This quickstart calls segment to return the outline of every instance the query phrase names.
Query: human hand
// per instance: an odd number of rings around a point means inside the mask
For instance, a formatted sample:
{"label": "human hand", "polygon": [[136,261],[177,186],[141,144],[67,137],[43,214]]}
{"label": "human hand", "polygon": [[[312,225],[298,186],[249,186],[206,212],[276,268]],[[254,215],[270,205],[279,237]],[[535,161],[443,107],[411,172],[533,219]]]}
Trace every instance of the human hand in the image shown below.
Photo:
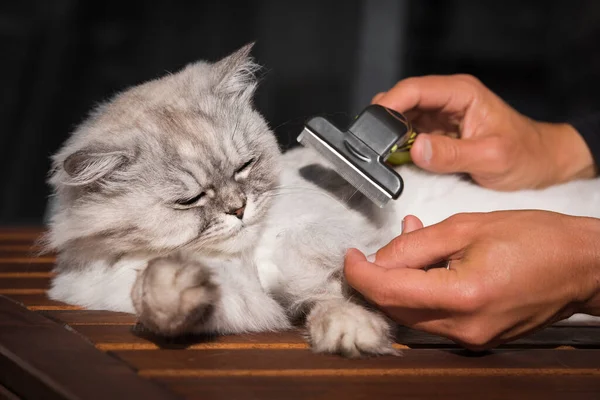
{"label": "human hand", "polygon": [[[369,262],[360,251],[352,249],[347,252],[344,272],[349,284],[398,322],[404,325],[446,337],[468,348],[475,349],[490,348],[507,341],[511,341],[534,330],[579,312],[600,316],[600,219],[577,217],[543,211],[500,211],[490,213],[457,214],[437,224],[423,228],[417,217],[407,216],[404,223],[404,232],[377,252],[374,263]],[[450,260],[449,268],[422,269],[442,260]]]}
{"label": "human hand", "polygon": [[579,134],[571,125],[536,122],[517,112],[475,78],[467,75],[431,76],[409,78],[401,81],[388,91],[374,96],[373,102],[404,113],[420,133],[411,150],[411,156],[414,163],[423,169],[438,173],[468,173],[477,184],[497,190],[515,190],[527,188],[541,188],[575,179],[592,178],[595,174],[594,162],[588,146]]}

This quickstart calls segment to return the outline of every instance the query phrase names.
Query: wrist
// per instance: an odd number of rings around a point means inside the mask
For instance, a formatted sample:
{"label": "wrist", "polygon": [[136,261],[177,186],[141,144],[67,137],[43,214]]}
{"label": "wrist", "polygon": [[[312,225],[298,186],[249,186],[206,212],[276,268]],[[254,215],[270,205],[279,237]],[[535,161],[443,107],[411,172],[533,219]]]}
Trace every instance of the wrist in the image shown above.
{"label": "wrist", "polygon": [[548,179],[547,185],[557,184],[579,179],[587,179],[594,178],[596,173],[594,161],[588,145],[580,134],[572,125],[564,123],[550,123],[536,122],[536,126],[540,135],[543,145],[543,151],[547,151],[551,165],[548,166],[548,171],[552,171]]}
{"label": "wrist", "polygon": [[577,303],[581,306],[579,312],[600,316],[600,219],[583,217],[573,217],[581,238],[580,242],[582,247],[579,249],[572,249],[580,254],[585,255],[586,260],[580,260],[581,264],[584,268],[580,276],[582,282],[581,287],[583,289],[577,299]]}

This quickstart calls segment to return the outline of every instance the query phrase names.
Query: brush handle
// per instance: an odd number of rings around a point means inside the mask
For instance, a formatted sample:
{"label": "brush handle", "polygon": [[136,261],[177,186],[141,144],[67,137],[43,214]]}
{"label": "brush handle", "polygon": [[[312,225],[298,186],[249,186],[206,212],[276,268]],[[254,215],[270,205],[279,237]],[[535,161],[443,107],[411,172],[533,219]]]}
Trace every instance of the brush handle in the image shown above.
{"label": "brush handle", "polygon": [[354,135],[383,157],[387,163],[394,165],[399,165],[412,162],[409,151],[416,137],[416,134],[407,118],[402,114],[394,110],[375,104],[373,104],[364,109],[356,119],[352,126],[347,129]]}

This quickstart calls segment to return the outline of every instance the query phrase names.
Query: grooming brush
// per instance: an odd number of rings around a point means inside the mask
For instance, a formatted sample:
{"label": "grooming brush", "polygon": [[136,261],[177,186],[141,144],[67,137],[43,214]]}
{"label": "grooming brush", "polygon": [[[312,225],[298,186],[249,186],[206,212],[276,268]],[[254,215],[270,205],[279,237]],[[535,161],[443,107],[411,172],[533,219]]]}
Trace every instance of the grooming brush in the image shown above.
{"label": "grooming brush", "polygon": [[404,185],[402,178],[391,166],[411,162],[409,151],[417,135],[404,115],[379,105],[370,105],[362,111],[345,132],[323,117],[317,116],[308,120],[297,140],[304,146],[314,148],[330,162],[338,174],[381,208],[391,199],[396,199],[401,195]]}

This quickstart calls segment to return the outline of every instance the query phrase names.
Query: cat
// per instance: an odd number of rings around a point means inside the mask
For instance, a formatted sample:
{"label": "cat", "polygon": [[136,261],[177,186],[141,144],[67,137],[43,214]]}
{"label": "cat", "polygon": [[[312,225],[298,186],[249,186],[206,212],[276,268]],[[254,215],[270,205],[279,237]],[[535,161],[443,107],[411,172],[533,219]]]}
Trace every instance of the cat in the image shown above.
{"label": "cat", "polygon": [[49,179],[55,203],[49,224],[47,245],[58,253],[49,298],[89,308],[134,313],[146,328],[166,337],[198,332],[222,334],[287,330],[299,323],[305,324],[307,339],[315,352],[336,353],[349,357],[398,353],[393,349],[394,325],[385,315],[364,301],[343,280],[342,265],[346,249],[353,246],[370,255],[400,233],[400,221],[407,213],[419,216],[427,226],[460,212],[534,208],[600,218],[600,180],[575,181],[543,190],[500,193],[484,189],[453,175],[434,175],[408,165],[397,168],[406,183],[401,198],[381,210],[339,177],[322,157],[309,148],[298,147],[282,153],[275,137],[262,116],[253,108],[257,66],[250,55],[252,43],[216,62],[199,61],[169,75],[129,88],[95,109],[54,155]]}

